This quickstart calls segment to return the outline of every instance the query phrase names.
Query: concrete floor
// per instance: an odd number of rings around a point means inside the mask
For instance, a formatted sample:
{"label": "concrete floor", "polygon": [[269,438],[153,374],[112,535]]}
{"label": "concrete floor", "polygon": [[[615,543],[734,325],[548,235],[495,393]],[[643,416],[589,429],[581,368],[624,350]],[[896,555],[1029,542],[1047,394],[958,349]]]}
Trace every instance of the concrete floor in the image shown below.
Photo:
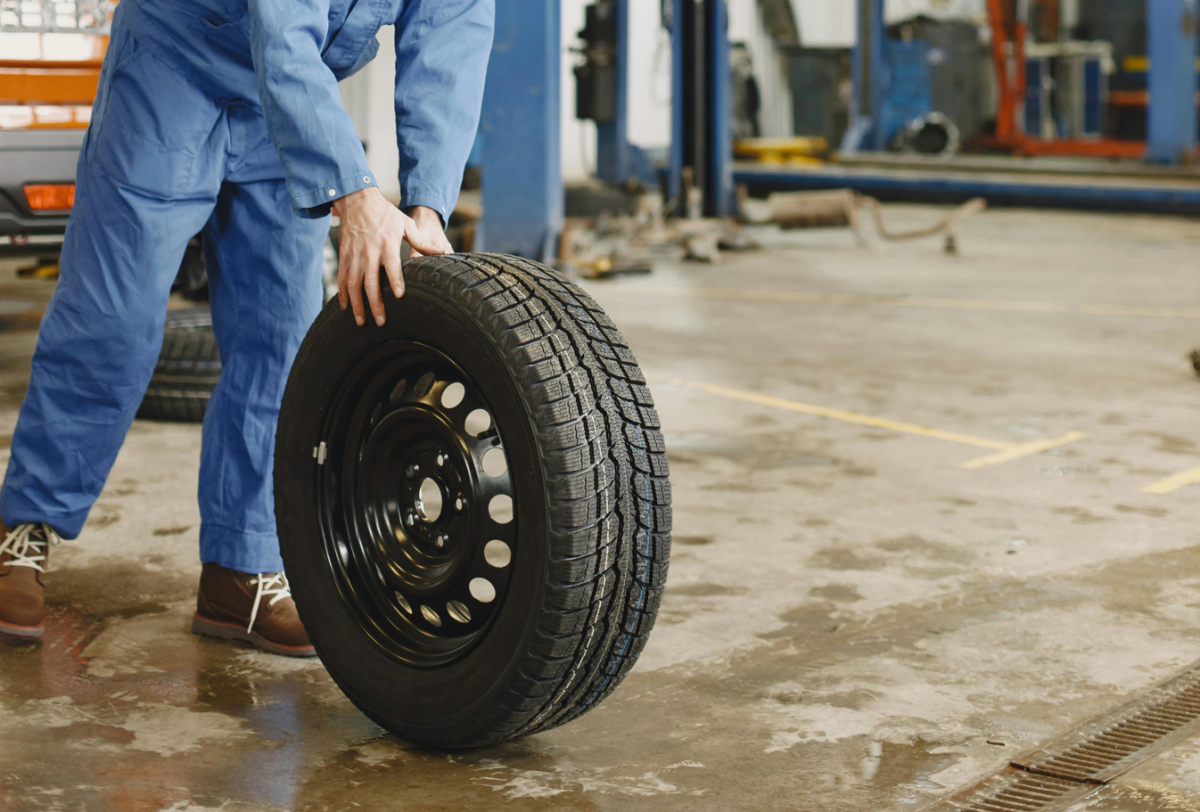
{"label": "concrete floor", "polygon": [[[420,751],[384,735],[343,700],[318,663],[286,660],[186,634],[196,580],[198,427],[137,422],[83,537],[56,551],[48,594],[53,608],[44,644],[0,643],[0,810],[680,810],[911,810],[998,769],[1014,756],[1200,659],[1200,542],[1194,485],[1158,495],[1141,489],[1200,464],[1195,425],[1200,389],[1184,356],[1200,339],[1200,222],[1178,219],[991,210],[960,226],[961,256],[943,256],[936,241],[856,248],[846,231],[762,232],[764,251],[729,256],[718,266],[667,266],[649,277],[588,285],[626,333],[653,382],[667,434],[674,482],[676,533],[670,583],[657,628],[636,671],[602,707],[566,728],[494,749],[450,755]],[[1144,763],[1076,810],[1200,810],[1200,739]],[[11,432],[48,283],[16,282],[8,260],[0,270],[0,435]],[[797,411],[806,404],[967,435],[949,440]],[[1075,430],[1087,436],[1043,452],[971,469],[962,463]],[[932,208],[888,207],[896,226],[929,222]]]}

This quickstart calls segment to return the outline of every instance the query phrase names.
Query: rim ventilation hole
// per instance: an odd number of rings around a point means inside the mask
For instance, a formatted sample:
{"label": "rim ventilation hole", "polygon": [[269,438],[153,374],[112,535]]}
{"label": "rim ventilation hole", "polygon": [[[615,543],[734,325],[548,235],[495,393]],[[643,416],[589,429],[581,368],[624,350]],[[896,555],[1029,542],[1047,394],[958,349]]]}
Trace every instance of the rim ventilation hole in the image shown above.
{"label": "rim ventilation hole", "polygon": [[467,415],[464,424],[464,431],[471,436],[477,437],[491,428],[492,423],[490,414],[486,410],[480,409],[476,409]]}
{"label": "rim ventilation hole", "polygon": [[436,380],[435,375],[431,372],[425,372],[417,381],[414,388],[414,395],[419,398],[423,398],[430,393]]}
{"label": "rim ventilation hole", "polygon": [[422,605],[421,610],[422,616],[431,624],[437,627],[442,626],[442,621],[440,615],[432,608],[426,605]]}
{"label": "rim ventilation hole", "polygon": [[456,382],[450,384],[443,390],[441,398],[441,405],[447,409],[452,409],[460,405],[465,397],[465,388],[463,384]]}
{"label": "rim ventilation hole", "polygon": [[443,505],[443,499],[440,486],[431,478],[425,478],[421,483],[418,493],[416,508],[420,518],[429,523],[436,522],[441,516]]}
{"label": "rim ventilation hole", "polygon": [[400,607],[405,613],[411,615],[413,612],[411,605],[402,593],[396,592],[395,596]]}
{"label": "rim ventilation hole", "polygon": [[470,622],[471,616],[469,609],[466,605],[458,601],[450,601],[446,607],[447,614],[456,622],[465,624]]}
{"label": "rim ventilation hole", "polygon": [[482,458],[481,466],[485,474],[491,477],[498,477],[503,475],[507,470],[507,465],[504,453],[500,448],[493,448],[485,452]]}
{"label": "rim ventilation hole", "polygon": [[473,578],[469,584],[469,590],[473,598],[481,603],[490,603],[496,599],[496,591],[494,585],[488,580],[481,578]]}
{"label": "rim ventilation hole", "polygon": [[507,524],[513,520],[513,500],[508,495],[497,495],[490,500],[488,507],[489,517],[498,524]]}
{"label": "rim ventilation hole", "polygon": [[500,569],[507,567],[511,561],[511,550],[505,542],[498,540],[493,540],[488,542],[484,549],[484,553],[485,559],[489,565],[495,568]]}
{"label": "rim ventilation hole", "polygon": [[407,380],[401,380],[394,388],[389,398],[390,402],[394,405],[402,399],[407,389]]}

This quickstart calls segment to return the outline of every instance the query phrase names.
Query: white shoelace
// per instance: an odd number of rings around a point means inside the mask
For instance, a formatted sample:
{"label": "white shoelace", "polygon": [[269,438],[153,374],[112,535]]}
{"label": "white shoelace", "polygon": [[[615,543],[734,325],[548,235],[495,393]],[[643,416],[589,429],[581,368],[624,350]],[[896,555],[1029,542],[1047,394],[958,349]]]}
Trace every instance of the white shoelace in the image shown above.
{"label": "white shoelace", "polygon": [[[7,554],[12,557],[5,564],[6,566],[30,568],[40,572],[45,572],[43,565],[46,560],[47,544],[57,546],[62,542],[56,531],[48,525],[39,523],[26,523],[12,529],[0,545],[0,556]],[[42,534],[41,538],[34,538],[36,531]]]}
{"label": "white shoelace", "polygon": [[257,585],[257,592],[247,631],[252,632],[263,598],[271,597],[267,607],[272,607],[282,600],[291,597],[290,586],[286,576],[283,572],[273,574],[259,574],[251,581],[251,585]]}

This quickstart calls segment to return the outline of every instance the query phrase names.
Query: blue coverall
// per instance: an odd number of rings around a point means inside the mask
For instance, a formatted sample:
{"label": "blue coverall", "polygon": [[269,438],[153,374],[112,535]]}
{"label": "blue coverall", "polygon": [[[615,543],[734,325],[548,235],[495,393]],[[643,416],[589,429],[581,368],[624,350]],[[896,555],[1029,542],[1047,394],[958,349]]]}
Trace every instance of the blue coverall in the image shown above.
{"label": "blue coverall", "polygon": [[203,229],[216,335],[224,371],[205,416],[200,467],[201,560],[252,574],[282,570],[273,507],[272,475],[275,428],[286,378],[298,346],[322,305],[321,258],[332,200],[377,184],[336,85],[375,57],[379,27],[394,23],[397,58],[395,99],[403,207],[425,205],[447,216],[456,201],[466,160],[476,133],[494,21],[494,0],[124,0],[118,5],[91,122],[78,164],[76,202],[62,249],[60,280],[42,322],[28,390],[11,443],[11,457],[0,497],[0,517],[9,528],[25,522],[46,522],[68,540],[77,536],[110,471],[152,374],[161,346],[167,299],[189,239]]}

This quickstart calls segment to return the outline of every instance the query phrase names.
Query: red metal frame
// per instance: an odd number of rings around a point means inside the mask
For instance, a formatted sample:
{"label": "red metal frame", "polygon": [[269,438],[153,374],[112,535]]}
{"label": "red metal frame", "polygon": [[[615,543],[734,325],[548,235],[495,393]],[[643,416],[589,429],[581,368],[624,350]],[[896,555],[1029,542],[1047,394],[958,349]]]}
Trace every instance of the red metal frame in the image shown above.
{"label": "red metal frame", "polygon": [[1017,113],[1024,101],[1027,90],[1025,46],[1028,35],[1028,21],[1019,13],[1015,13],[1011,61],[1002,0],[986,0],[992,35],[992,53],[999,91],[996,118],[995,136],[982,138],[981,145],[991,148],[1007,150],[1021,156],[1073,156],[1097,158],[1140,159],[1145,156],[1146,146],[1144,142],[1121,141],[1109,139],[1087,140],[1061,139],[1048,140],[1030,137],[1017,127]]}

